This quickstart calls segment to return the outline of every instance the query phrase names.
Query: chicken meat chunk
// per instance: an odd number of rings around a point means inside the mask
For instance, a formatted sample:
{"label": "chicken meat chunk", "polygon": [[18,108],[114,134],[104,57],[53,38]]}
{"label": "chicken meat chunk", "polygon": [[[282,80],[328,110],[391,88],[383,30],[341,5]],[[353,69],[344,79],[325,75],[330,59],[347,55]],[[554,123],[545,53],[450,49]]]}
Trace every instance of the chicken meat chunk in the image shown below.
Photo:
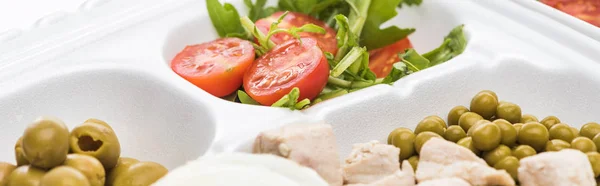
{"label": "chicken meat chunk", "polygon": [[415,184],[414,170],[413,169],[409,162],[405,160],[402,164],[402,169],[397,171],[392,174],[385,177],[377,181],[367,184],[361,184],[363,183],[355,184],[349,184],[344,186],[414,186]]}
{"label": "chicken meat chunk", "polygon": [[515,185],[515,182],[507,172],[503,170],[497,170],[487,165],[485,161],[477,156],[466,148],[440,138],[432,138],[424,144],[421,150],[419,163],[417,168],[416,177],[419,183],[431,180],[446,178],[459,178],[468,182],[472,185],[498,185],[511,186]]}
{"label": "chicken meat chunk", "polygon": [[560,186],[564,185],[579,186],[594,186],[596,183],[592,168],[586,155],[578,150],[565,149],[557,152],[546,152],[533,156],[528,157],[520,160],[520,166],[518,169],[518,178],[522,186]]}
{"label": "chicken meat chunk", "polygon": [[314,170],[324,179],[328,182],[330,186],[341,186],[343,183],[342,171],[335,137],[331,126],[326,124],[294,124],[271,130],[260,133],[255,140],[253,147],[253,153],[264,153],[277,155],[289,159]]}
{"label": "chicken meat chunk", "polygon": [[391,175],[400,170],[399,155],[400,149],[391,145],[382,144],[377,141],[370,141],[372,142],[364,143],[354,144],[353,149],[349,156],[345,161],[345,165],[343,167],[344,182],[347,184],[367,184],[375,182],[382,179],[387,176]]}
{"label": "chicken meat chunk", "polygon": [[472,186],[468,182],[462,179],[458,178],[442,178],[440,179],[430,180],[419,183],[417,186]]}

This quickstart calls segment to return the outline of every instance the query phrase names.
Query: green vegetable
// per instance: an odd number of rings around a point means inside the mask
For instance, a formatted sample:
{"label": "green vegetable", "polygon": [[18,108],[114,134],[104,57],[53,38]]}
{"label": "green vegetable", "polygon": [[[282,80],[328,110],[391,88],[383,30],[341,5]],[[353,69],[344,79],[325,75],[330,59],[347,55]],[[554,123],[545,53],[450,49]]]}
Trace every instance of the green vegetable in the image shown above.
{"label": "green vegetable", "polygon": [[420,5],[422,2],[422,0],[402,0],[398,6],[400,8],[402,8],[403,5],[413,6],[413,5],[417,6],[415,5]]}
{"label": "green vegetable", "polygon": [[410,74],[410,73],[407,66],[403,63],[402,62],[398,62],[393,64],[393,67],[390,73],[383,79],[382,83],[386,84],[390,84],[393,83],[403,77]]}
{"label": "green vegetable", "polygon": [[249,8],[249,13],[248,17],[253,21],[266,17],[272,14],[278,10],[276,7],[269,7],[265,8],[265,3],[266,5],[267,0],[258,0],[254,3],[250,0],[244,0],[245,5]]}
{"label": "green vegetable", "polygon": [[246,33],[243,28],[240,21],[240,17],[237,11],[234,6],[228,3],[221,4],[218,0],[206,0],[207,10],[214,27],[217,31],[220,37],[230,37],[232,36],[244,38],[248,38]]}
{"label": "green vegetable", "polygon": [[241,103],[245,104],[256,105],[260,105],[260,103],[259,103],[250,97],[248,94],[241,90],[238,90],[237,92],[237,96]]}
{"label": "green vegetable", "polygon": [[290,92],[290,93],[282,97],[282,98],[271,105],[273,107],[279,107],[290,108],[291,110],[302,109],[303,109],[309,106],[311,102],[310,101],[309,99],[305,99],[298,102],[298,99],[300,95],[300,91],[299,88],[295,87]]}
{"label": "green vegetable", "polygon": [[396,26],[392,26],[382,29],[380,28],[382,24],[386,22],[391,19],[397,15],[396,8],[402,0],[373,0],[369,6],[368,15],[360,38],[362,46],[366,46],[369,50],[376,49],[394,43],[399,40],[403,39],[416,30],[413,28],[401,29]]}
{"label": "green vegetable", "polygon": [[324,34],[326,33],[325,29],[313,24],[306,24],[298,28],[296,27],[292,27],[288,29],[278,28],[277,25],[280,24],[283,19],[290,12],[286,12],[280,16],[277,21],[271,24],[269,32],[265,35],[260,31],[257,28],[250,18],[246,17],[239,18],[244,29],[252,34],[258,41],[259,45],[254,44],[255,49],[257,50],[257,54],[261,55],[267,52],[274,47],[275,47],[275,43],[270,40],[273,35],[279,33],[287,33],[293,36],[298,39],[300,39],[299,32],[311,32]]}
{"label": "green vegetable", "polygon": [[328,9],[328,8],[341,2],[343,2],[343,0],[279,0],[278,4],[279,8],[279,9],[287,11],[298,12],[306,14],[308,14],[314,17]]}
{"label": "green vegetable", "polygon": [[409,70],[413,72],[416,72],[445,62],[462,53],[466,47],[466,38],[465,38],[462,30],[465,25],[461,25],[456,27],[445,37],[444,41],[441,46],[427,53],[420,55],[413,49],[408,49],[405,53],[400,55],[401,60],[407,65]]}

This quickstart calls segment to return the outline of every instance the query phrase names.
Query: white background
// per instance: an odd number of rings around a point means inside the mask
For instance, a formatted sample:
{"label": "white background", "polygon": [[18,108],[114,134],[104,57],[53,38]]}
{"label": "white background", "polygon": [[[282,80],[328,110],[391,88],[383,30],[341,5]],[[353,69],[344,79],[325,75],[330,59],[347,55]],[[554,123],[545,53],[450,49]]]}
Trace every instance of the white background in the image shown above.
{"label": "white background", "polygon": [[77,11],[77,8],[86,0],[0,0],[0,33],[12,28],[29,29],[32,24],[39,18],[60,11],[73,12]]}

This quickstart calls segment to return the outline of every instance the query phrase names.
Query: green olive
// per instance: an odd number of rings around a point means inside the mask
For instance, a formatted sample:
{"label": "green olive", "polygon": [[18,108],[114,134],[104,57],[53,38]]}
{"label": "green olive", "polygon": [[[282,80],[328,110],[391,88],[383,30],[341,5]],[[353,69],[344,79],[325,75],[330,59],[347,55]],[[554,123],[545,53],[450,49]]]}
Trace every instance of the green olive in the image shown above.
{"label": "green olive", "polygon": [[69,132],[64,122],[57,118],[46,116],[39,118],[27,127],[23,134],[22,144],[23,152],[28,161],[34,166],[45,169],[48,169],[59,165],[63,163],[69,151],[68,141],[69,139]]}
{"label": "green olive", "polygon": [[521,116],[521,119],[519,123],[537,122],[539,122],[538,118],[533,115],[529,114],[525,114]]}
{"label": "green olive", "polygon": [[528,145],[520,145],[512,149],[512,155],[518,158],[519,160],[526,157],[536,155],[537,153],[537,151],[535,149]]}
{"label": "green olive", "polygon": [[111,126],[107,123],[105,121],[93,118],[91,118],[83,122],[86,123],[94,123],[102,125],[111,130],[113,130]]}
{"label": "green olive", "polygon": [[480,125],[476,128],[474,129],[472,137],[474,147],[482,151],[489,151],[496,148],[500,144],[502,137],[501,130],[496,124],[492,123],[486,123]]}
{"label": "green olive", "polygon": [[44,175],[40,182],[40,186],[90,186],[89,182],[85,175],[76,169],[68,166],[60,166],[54,168]]}
{"label": "green olive", "polygon": [[75,153],[89,155],[94,157],[100,161],[105,169],[108,170],[112,169],[116,164],[120,155],[121,150],[119,141],[114,131],[100,124],[90,123],[85,123],[74,128],[71,133],[69,141],[71,150]]}
{"label": "green olive", "polygon": [[17,141],[14,148],[15,157],[17,164],[17,166],[28,165],[29,163],[29,162],[25,156],[24,151],[23,153],[22,142],[22,137],[20,137]]}
{"label": "green olive", "polygon": [[491,123],[491,121],[487,120],[481,120],[477,121],[473,126],[471,126],[467,132],[467,136],[472,136],[473,134],[474,129],[476,129],[479,125],[487,123]]}
{"label": "green olive", "polygon": [[432,119],[437,121],[437,123],[441,126],[439,127],[446,128],[447,128],[447,125],[445,121],[440,117],[436,115],[430,115],[432,116],[428,116],[423,119]]}
{"label": "green olive", "polygon": [[571,148],[579,150],[585,153],[588,152],[597,152],[597,148],[592,140],[586,137],[577,137],[571,141]]}
{"label": "green olive", "polygon": [[596,146],[597,147],[599,147],[600,145],[600,134],[597,134],[592,140]]}
{"label": "green olive", "polygon": [[433,117],[427,117],[420,121],[419,123],[415,129],[415,134],[417,134],[417,135],[422,132],[428,131],[436,133],[440,135],[440,136],[444,135],[445,131],[446,131],[445,124],[445,123],[440,123],[440,121],[444,122],[443,121],[442,119],[438,120],[437,118]]}
{"label": "green olive", "polygon": [[499,103],[498,102],[497,96],[495,96],[489,92],[482,91],[475,95],[471,101],[470,106],[470,111],[478,114],[482,116],[483,118],[488,119],[492,118],[496,113],[496,110]]}
{"label": "green olive", "polygon": [[593,170],[594,176],[595,177],[596,177],[600,176],[600,153],[596,152],[587,152],[586,154],[591,165]]}
{"label": "green olive", "polygon": [[547,116],[547,117],[541,120],[540,123],[544,125],[547,129],[549,129],[554,125],[560,123],[561,123],[560,119],[559,119],[555,116]]}
{"label": "green olive", "polygon": [[579,134],[581,136],[586,137],[592,139],[596,134],[600,133],[600,124],[593,122],[589,122],[591,123],[584,124],[581,128]]}
{"label": "green olive", "polygon": [[412,166],[414,171],[416,172],[417,166],[418,168],[419,156],[417,155],[413,155],[415,156],[411,156],[408,160],[408,161],[411,165]]}
{"label": "green olive", "polygon": [[517,135],[517,131],[512,124],[507,121],[507,120],[502,119],[498,119],[493,122],[501,129],[502,140],[501,138],[501,144],[507,145],[507,146],[511,147],[516,145]]}
{"label": "green olive", "polygon": [[500,170],[504,170],[508,172],[514,180],[517,180],[518,178],[518,169],[520,165],[519,159],[513,156],[508,156],[497,162],[494,166],[494,168]]}
{"label": "green olive", "polygon": [[44,170],[40,169],[27,165],[23,166],[21,166],[17,168],[12,171],[8,178],[8,182],[5,186],[36,186],[40,185],[40,181],[41,181],[46,172]]}
{"label": "green olive", "polygon": [[88,155],[80,154],[69,154],[63,165],[65,165],[76,169],[85,175],[89,182],[91,186],[104,186],[105,180],[105,171],[100,161],[93,157]]}
{"label": "green olive", "polygon": [[487,165],[493,166],[501,160],[505,158],[506,157],[511,156],[511,150],[508,146],[504,145],[499,145],[498,147],[490,151],[485,152],[484,151],[482,155],[484,160],[489,164]]}
{"label": "green olive", "polygon": [[515,123],[517,124],[513,124],[513,126],[517,132],[517,136],[519,132],[523,125],[522,123]]}
{"label": "green olive", "polygon": [[549,131],[550,137],[550,139],[559,139],[570,143],[577,135],[573,133],[572,129],[569,125],[561,123],[559,123],[552,126]]}
{"label": "green olive", "polygon": [[529,145],[535,149],[538,152],[542,151],[545,147],[545,146],[549,139],[549,133],[545,126],[539,123],[533,122],[529,122],[531,123],[524,124],[521,128],[518,133],[518,143],[521,144]]}
{"label": "green olive", "polygon": [[578,137],[579,135],[579,129],[575,128],[576,127],[571,127],[571,129],[572,133],[576,136],[574,137]]}
{"label": "green olive", "polygon": [[480,151],[476,148],[474,146],[472,141],[472,137],[465,137],[457,142],[456,144],[464,147],[472,151],[474,154],[479,155],[480,153]]}
{"label": "green olive", "polygon": [[473,112],[467,112],[463,114],[462,114],[459,119],[459,125],[464,131],[468,131],[477,121],[482,120],[483,120],[483,117]]}
{"label": "green olive", "polygon": [[8,183],[8,179],[12,171],[16,169],[16,166],[5,162],[0,162],[0,186],[4,186]]}
{"label": "green olive", "polygon": [[504,119],[512,123],[517,123],[521,121],[521,117],[522,113],[521,112],[521,108],[517,105],[513,103],[507,102],[502,102],[498,104],[496,111],[496,116],[497,118]]}
{"label": "green olive", "polygon": [[399,157],[401,161],[408,158],[414,154],[414,144],[416,136],[415,135],[410,129],[404,128],[399,128],[395,130],[393,130],[397,132],[393,132],[389,135],[394,135],[389,137],[391,137],[391,145],[393,145],[396,147],[400,148],[400,153]]}
{"label": "green olive", "polygon": [[420,153],[420,151],[423,145],[430,139],[434,137],[437,137],[442,138],[439,134],[432,132],[427,131],[420,133],[416,136],[415,141],[415,151],[416,149],[417,153]]}
{"label": "green olive", "polygon": [[120,158],[119,159],[117,165],[107,173],[107,175],[105,185],[108,186],[114,186],[115,180],[115,178],[119,175],[123,173],[132,165],[139,162],[138,160],[132,158],[122,157]]}
{"label": "green olive", "polygon": [[150,185],[167,174],[168,170],[160,164],[152,162],[138,162],[130,166],[120,174],[116,175],[114,182],[114,186],[129,185]]}
{"label": "green olive", "polygon": [[449,141],[455,142],[455,143],[459,141],[461,139],[466,137],[466,133],[465,132],[460,126],[456,125],[451,125],[453,126],[449,126],[444,135],[444,138]]}
{"label": "green olive", "polygon": [[459,119],[461,115],[467,112],[469,112],[468,108],[467,108],[463,106],[456,106],[450,110],[447,117],[448,119],[448,125],[458,125],[459,123]]}
{"label": "green olive", "polygon": [[570,148],[570,143],[559,139],[554,139],[549,141],[548,141],[545,148],[545,151],[559,151],[563,149]]}

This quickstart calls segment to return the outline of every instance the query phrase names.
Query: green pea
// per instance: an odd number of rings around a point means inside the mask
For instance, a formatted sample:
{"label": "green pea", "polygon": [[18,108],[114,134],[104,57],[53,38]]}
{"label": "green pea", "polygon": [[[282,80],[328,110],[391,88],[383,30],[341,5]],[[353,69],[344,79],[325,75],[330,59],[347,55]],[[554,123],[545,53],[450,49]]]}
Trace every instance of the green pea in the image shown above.
{"label": "green pea", "polygon": [[517,131],[512,124],[507,121],[503,119],[499,119],[494,121],[494,122],[501,130],[502,139],[501,140],[501,144],[507,145],[507,146],[511,147],[516,145],[517,135]]}
{"label": "green pea", "polygon": [[531,122],[530,123],[524,124],[521,128],[518,133],[518,142],[521,144],[529,145],[535,149],[537,151],[542,151],[545,147],[546,144],[549,140],[549,133],[545,126],[539,123]]}
{"label": "green pea", "polygon": [[576,136],[577,138],[577,134],[573,133],[572,129],[569,125],[561,123],[559,123],[552,126],[549,131],[550,137],[550,139],[559,139],[570,143]]}
{"label": "green pea", "polygon": [[472,141],[472,137],[465,137],[457,142],[457,146],[458,145],[462,146],[472,151],[474,154],[479,155],[480,153],[480,151],[476,148],[474,146]]}
{"label": "green pea", "polygon": [[496,113],[497,118],[504,119],[512,123],[516,123],[520,122],[522,113],[521,112],[521,108],[517,105],[513,103],[507,102],[502,102],[497,106]]}
{"label": "green pea", "polygon": [[449,141],[455,142],[455,143],[459,141],[461,139],[466,137],[466,133],[465,132],[460,126],[456,125],[451,125],[453,126],[449,126],[444,135],[444,138]]}
{"label": "green pea", "polygon": [[577,137],[571,141],[571,148],[579,150],[585,153],[588,152],[597,152],[597,148],[592,140],[586,137]]}
{"label": "green pea", "polygon": [[547,116],[547,117],[541,120],[540,123],[542,124],[549,130],[552,126],[556,124],[561,123],[560,119],[555,116]]}
{"label": "green pea", "polygon": [[600,176],[600,153],[596,152],[587,152],[586,154],[588,157],[588,159],[592,167],[595,178],[596,177]]}
{"label": "green pea", "polygon": [[423,145],[430,139],[436,137],[442,138],[439,134],[432,132],[426,131],[420,133],[416,136],[414,144],[416,149],[417,153],[420,153],[420,151]]}
{"label": "green pea", "polygon": [[496,110],[499,103],[498,102],[498,98],[492,94],[488,92],[482,91],[475,95],[471,101],[470,107],[470,111],[478,114],[482,116],[483,118],[488,119],[492,118],[496,113]]}
{"label": "green pea", "polygon": [[448,118],[448,125],[458,125],[459,119],[461,115],[467,112],[469,112],[468,108],[467,108],[463,106],[457,106],[453,108],[449,111],[447,118]]}
{"label": "green pea", "polygon": [[511,156],[511,150],[508,146],[504,145],[499,145],[498,147],[490,151],[486,152],[483,153],[483,159],[489,164],[487,165],[493,166],[501,160],[505,158],[506,157]]}
{"label": "green pea", "polygon": [[507,156],[494,165],[494,168],[500,170],[504,170],[508,172],[514,180],[518,180],[518,168],[520,165],[519,159],[513,156]]}
{"label": "green pea", "polygon": [[536,155],[537,153],[535,149],[528,145],[520,145],[512,149],[512,155],[519,159],[519,160],[526,157]]}
{"label": "green pea", "polygon": [[391,132],[389,137],[387,138],[391,140],[391,144],[400,149],[400,153],[399,157],[400,161],[401,161],[408,158],[414,154],[414,144],[416,136],[415,135],[410,129],[404,128],[398,128]]}
{"label": "green pea", "polygon": [[472,112],[467,112],[463,114],[462,114],[459,119],[459,125],[464,131],[468,131],[477,121],[482,120],[483,120],[483,117],[476,113]]}
{"label": "green pea", "polygon": [[445,125],[445,123],[440,123],[440,121],[443,122],[443,120],[438,120],[437,118],[433,117],[427,117],[420,121],[419,123],[415,129],[415,134],[417,134],[417,135],[423,132],[428,131],[436,133],[443,136],[446,130]]}
{"label": "green pea", "polygon": [[559,139],[554,139],[549,141],[548,141],[545,148],[545,151],[559,151],[563,149],[569,148],[571,147],[570,143],[567,142]]}
{"label": "green pea", "polygon": [[523,114],[519,123],[537,122],[539,122],[538,118],[530,114],[524,114],[524,116]]}
{"label": "green pea", "polygon": [[500,144],[502,137],[501,130],[496,124],[492,123],[487,123],[479,125],[477,128],[474,129],[472,137],[473,141],[473,145],[478,149],[483,151],[487,151],[491,150],[495,148]]}
{"label": "green pea", "polygon": [[419,160],[419,156],[417,155],[413,155],[415,156],[411,156],[408,160],[408,161],[413,168],[414,171],[416,172],[418,165]]}
{"label": "green pea", "polygon": [[590,122],[590,123],[585,124],[582,126],[580,131],[579,134],[581,136],[588,137],[586,138],[592,139],[596,134],[600,133],[600,124],[594,122]]}

